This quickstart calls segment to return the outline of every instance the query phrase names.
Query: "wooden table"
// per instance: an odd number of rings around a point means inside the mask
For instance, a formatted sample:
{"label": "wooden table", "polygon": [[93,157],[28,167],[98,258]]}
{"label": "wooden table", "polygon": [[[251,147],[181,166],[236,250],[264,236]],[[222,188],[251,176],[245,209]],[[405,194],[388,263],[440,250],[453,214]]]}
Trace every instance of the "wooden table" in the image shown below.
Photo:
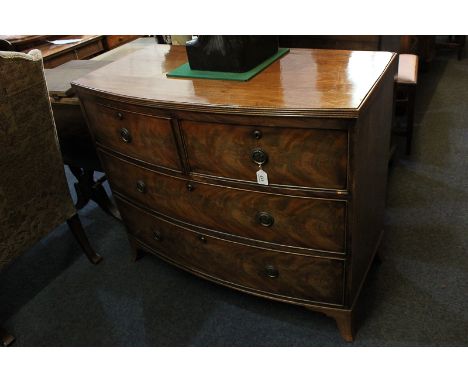
{"label": "wooden table", "polygon": [[[53,68],[63,64],[71,60],[82,60],[91,58],[121,46],[139,38],[139,36],[133,35],[32,35],[0,35],[0,39],[9,41],[12,45],[14,50],[18,51],[27,52],[33,49],[39,49],[42,54],[45,68]],[[76,40],[80,41],[71,42],[64,44],[51,43],[54,41]]]}
{"label": "wooden table", "polygon": [[[45,68],[53,68],[71,60],[79,60],[88,59],[106,50],[103,44],[104,39],[104,35],[70,35],[64,36],[42,35],[36,35],[30,36],[24,35],[1,35],[0,38],[9,41],[17,51],[22,51],[27,52],[32,49],[36,49],[40,50],[43,58]],[[52,42],[56,41],[63,41],[66,40],[79,40],[61,45]]]}
{"label": "wooden table", "polygon": [[144,252],[152,253],[181,268],[206,279],[254,295],[303,306],[334,318],[344,339],[351,342],[354,337],[354,317],[359,295],[382,237],[391,124],[394,77],[397,71],[397,59],[394,53],[294,49],[247,82],[215,80],[167,78],[165,73],[188,61],[184,47],[156,45],[131,54],[73,82],[85,112],[103,165],[124,221],[136,258]]}
{"label": "wooden table", "polygon": [[74,185],[77,195],[76,209],[81,209],[91,200],[95,201],[104,211],[119,219],[120,215],[115,205],[110,199],[102,185],[107,176],[101,176],[97,181],[93,178],[95,171],[102,171],[102,167],[94,147],[91,136],[81,110],[79,101],[70,84],[70,82],[110,63],[109,61],[72,60],[54,69],[45,69],[45,74],[60,145],[64,162],[70,169],[77,181]]}
{"label": "wooden table", "polygon": [[103,210],[120,219],[120,215],[114,204],[109,199],[102,185],[106,178],[101,176],[96,182],[94,176],[95,171],[103,171],[80,107],[80,103],[70,83],[75,80],[114,61],[122,58],[131,53],[156,44],[155,38],[140,38],[135,40],[130,36],[112,36],[117,38],[118,43],[132,39],[132,41],[117,47],[90,60],[72,60],[53,69],[45,69],[45,74],[64,161],[77,179],[75,187],[78,198],[76,205],[78,209],[82,208],[91,200],[95,201]]}

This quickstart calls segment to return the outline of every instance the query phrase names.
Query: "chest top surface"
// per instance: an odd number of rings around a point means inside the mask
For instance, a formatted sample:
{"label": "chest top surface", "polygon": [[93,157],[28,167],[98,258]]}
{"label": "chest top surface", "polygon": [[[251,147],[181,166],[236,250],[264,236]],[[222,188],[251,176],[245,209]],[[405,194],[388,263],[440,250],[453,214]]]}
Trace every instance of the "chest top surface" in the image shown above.
{"label": "chest top surface", "polygon": [[220,80],[166,78],[167,72],[187,62],[185,46],[156,45],[140,50],[74,81],[73,84],[79,87],[91,89],[116,97],[122,96],[138,103],[148,103],[158,107],[181,108],[232,113],[240,112],[282,115],[314,115],[326,112],[339,116],[356,116],[375,86],[388,69],[396,55],[389,52],[352,51],[308,49],[294,49],[247,82]]}

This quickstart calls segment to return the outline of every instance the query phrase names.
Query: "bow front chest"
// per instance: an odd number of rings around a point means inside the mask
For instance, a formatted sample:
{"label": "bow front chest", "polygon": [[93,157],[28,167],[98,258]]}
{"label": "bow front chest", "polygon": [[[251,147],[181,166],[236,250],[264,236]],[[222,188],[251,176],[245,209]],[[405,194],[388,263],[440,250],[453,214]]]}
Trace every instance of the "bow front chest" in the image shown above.
{"label": "bow front chest", "polygon": [[382,236],[393,94],[393,80],[397,69],[396,56],[392,53],[293,49],[248,82],[217,80],[167,78],[166,73],[187,61],[184,47],[156,45],[132,54],[93,72],[72,83],[77,93],[136,255],[141,251],[152,253],[177,266],[209,280],[245,292],[280,301],[301,305],[334,318],[344,339],[351,341],[354,335],[353,314],[361,288]]}

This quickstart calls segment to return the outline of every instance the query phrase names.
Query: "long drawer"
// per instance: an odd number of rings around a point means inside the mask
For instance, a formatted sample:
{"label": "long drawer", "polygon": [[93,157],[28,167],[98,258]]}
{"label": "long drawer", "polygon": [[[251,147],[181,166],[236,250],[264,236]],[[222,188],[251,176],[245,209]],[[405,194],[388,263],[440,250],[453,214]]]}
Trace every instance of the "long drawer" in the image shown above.
{"label": "long drawer", "polygon": [[282,245],[342,253],[345,253],[345,226],[346,202],[341,200],[330,200],[307,197],[298,197],[257,192],[192,181],[179,177],[164,175],[136,165],[105,152],[101,152],[101,158],[106,172],[109,177],[113,190],[155,211],[179,220],[206,228],[256,240],[270,242]]}
{"label": "long drawer", "polygon": [[174,135],[171,126],[170,119],[128,111],[108,106],[84,99],[82,101],[86,109],[89,122],[94,136],[97,143],[125,155],[159,166],[181,171],[181,165]]}
{"label": "long drawer", "polygon": [[183,267],[210,277],[219,282],[230,284],[236,287],[247,288],[257,292],[298,299],[339,305],[343,303],[343,289],[344,261],[340,260],[290,254],[243,245],[198,233],[170,223],[146,212],[117,197],[119,207],[129,233],[168,259]]}
{"label": "long drawer", "polygon": [[347,188],[348,136],[347,130],[331,129],[312,129],[300,128],[233,125],[182,120],[180,124],[189,160],[190,168],[193,173],[255,182],[259,163],[268,174],[270,184],[279,185],[342,190]]}

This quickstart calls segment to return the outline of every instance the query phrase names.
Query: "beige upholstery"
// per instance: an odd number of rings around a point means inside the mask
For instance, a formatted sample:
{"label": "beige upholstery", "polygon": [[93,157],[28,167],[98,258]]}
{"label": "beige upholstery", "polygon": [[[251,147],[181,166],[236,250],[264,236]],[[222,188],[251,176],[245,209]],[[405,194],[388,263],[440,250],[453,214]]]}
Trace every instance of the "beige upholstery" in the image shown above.
{"label": "beige upholstery", "polygon": [[0,269],[46,234],[71,217],[76,213],[67,185],[54,122],[44,76],[43,65],[40,51],[34,50],[28,54],[15,52],[0,52]]}
{"label": "beige upholstery", "polygon": [[418,56],[411,54],[399,54],[399,61],[397,79],[396,79],[398,83],[417,84],[418,70]]}

